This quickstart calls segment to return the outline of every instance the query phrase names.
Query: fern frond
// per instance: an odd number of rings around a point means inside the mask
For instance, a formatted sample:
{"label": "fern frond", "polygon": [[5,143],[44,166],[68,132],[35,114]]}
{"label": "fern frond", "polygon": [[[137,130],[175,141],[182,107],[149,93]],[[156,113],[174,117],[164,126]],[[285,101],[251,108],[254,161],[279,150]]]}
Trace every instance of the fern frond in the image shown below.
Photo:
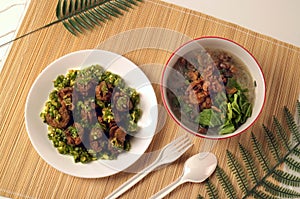
{"label": "fern frond", "polygon": [[237,180],[239,187],[245,195],[246,192],[247,193],[249,185],[247,180],[246,175],[242,166],[241,165],[230,151],[227,150],[227,162],[229,167],[235,176]]}
{"label": "fern frond", "polygon": [[199,194],[197,197],[197,199],[206,199],[204,197]]}
{"label": "fern frond", "polygon": [[284,107],[284,112],[287,124],[289,129],[293,136],[293,138],[296,142],[300,142],[300,133],[296,123],[293,116],[287,107]]}
{"label": "fern frond", "polygon": [[105,12],[110,15],[114,17],[119,17],[117,16],[122,15],[122,13],[118,11],[117,11],[112,7],[107,4],[105,5],[101,5],[100,8]]}
{"label": "fern frond", "polygon": [[297,161],[292,158],[288,157],[290,158],[287,158],[285,162],[288,167],[294,171],[299,172],[300,172],[300,162]]}
{"label": "fern frond", "polygon": [[97,26],[98,26],[113,18],[116,18],[123,15],[123,12],[126,12],[133,8],[133,6],[137,6],[138,2],[142,2],[142,0],[59,0],[56,9],[56,16],[63,24],[68,31],[75,35],[79,33],[83,33],[84,30],[90,30]]}
{"label": "fern frond", "polygon": [[268,159],[263,150],[261,145],[253,133],[251,131],[251,139],[253,147],[255,154],[259,161],[263,169],[266,173],[270,171],[270,164]]}
{"label": "fern frond", "polygon": [[117,1],[113,1],[109,3],[116,7],[124,11],[128,11],[128,7],[122,4],[123,3],[118,3]]}
{"label": "fern frond", "polygon": [[265,131],[265,136],[267,139],[267,143],[269,147],[271,153],[274,159],[278,162],[280,159],[282,155],[279,148],[277,141],[273,133],[264,125],[263,124],[264,133]]}
{"label": "fern frond", "polygon": [[123,5],[128,8],[132,8],[132,4],[128,3],[126,0],[116,0],[116,2],[122,5]]}
{"label": "fern frond", "polygon": [[300,104],[299,100],[297,100],[296,105],[297,114],[298,118],[297,116],[298,119],[297,124],[299,124],[300,114]]}
{"label": "fern frond", "polygon": [[248,173],[250,177],[253,184],[257,183],[259,180],[258,170],[257,169],[255,165],[255,162],[251,154],[248,150],[246,150],[244,146],[242,146],[239,142],[239,147],[241,155],[246,167]]}
{"label": "fern frond", "polygon": [[[253,150],[252,154],[239,142],[239,149],[243,162],[241,162],[229,151],[227,151],[227,163],[237,182],[239,187],[244,194],[241,198],[246,199],[250,197],[260,199],[270,199],[293,198],[300,198],[300,193],[290,188],[285,187],[282,185],[300,187],[300,177],[285,171],[282,171],[281,166],[284,164],[292,170],[300,173],[300,161],[296,160],[296,157],[300,157],[300,134],[298,128],[298,124],[288,109],[285,106],[284,113],[288,128],[293,136],[293,138],[297,143],[294,144],[289,140],[288,135],[278,120],[274,116],[274,121],[273,125],[275,126],[276,133],[274,133],[263,124],[263,128],[268,145],[268,148],[272,155],[271,157],[267,156],[261,144],[252,131],[251,134],[251,141]],[[217,178],[228,198],[236,198],[237,193],[229,179],[228,175],[222,169],[218,167],[216,173]],[[258,174],[258,165],[256,165],[254,158],[258,158],[257,159],[264,172],[263,175]],[[248,176],[250,176],[253,186],[250,187],[246,178],[246,171]],[[299,116],[300,118],[300,102],[297,102],[297,107]],[[271,164],[270,158],[275,158],[275,165]],[[268,180],[270,179],[274,180],[271,182]],[[282,148],[279,143],[283,145]],[[213,187],[215,185],[209,185]]]}
{"label": "fern frond", "polygon": [[73,30],[72,25],[69,25],[72,23],[66,23],[68,22],[64,21],[62,22],[65,28],[70,32],[75,35],[76,34],[76,30],[75,32],[74,29]]}
{"label": "fern frond", "polygon": [[290,150],[291,146],[291,144],[288,137],[286,132],[276,117],[273,117],[273,124],[274,124],[279,143],[283,143],[283,145],[285,149],[286,150]]}
{"label": "fern frond", "polygon": [[278,196],[282,198],[298,198],[300,197],[300,193],[296,191],[279,186],[272,183],[268,181],[265,181],[263,185],[266,191],[275,196]]}
{"label": "fern frond", "polygon": [[219,199],[219,197],[217,189],[214,185],[214,184],[211,183],[209,179],[208,179],[205,184],[207,192],[207,195],[208,193],[210,199]]}
{"label": "fern frond", "polygon": [[234,188],[234,187],[231,182],[228,176],[224,171],[224,170],[219,167],[217,167],[216,171],[216,175],[224,191],[228,198],[237,198],[237,194],[235,189]]}
{"label": "fern frond", "polygon": [[299,158],[300,158],[300,148],[295,148],[292,153]]}
{"label": "fern frond", "polygon": [[83,20],[83,22],[88,26],[84,26],[87,28],[85,29],[91,29],[95,26],[94,25],[88,14],[83,14],[81,13],[77,15]]}
{"label": "fern frond", "polygon": [[[77,22],[77,17],[74,17],[74,19],[68,19],[69,24],[71,24],[71,26],[78,32],[82,33],[82,31],[78,25],[77,26],[76,20]],[[65,26],[68,26],[68,23],[63,22]],[[70,28],[71,30],[68,31],[74,31],[72,30],[74,29]],[[71,34],[76,34],[76,32],[75,32]]]}
{"label": "fern frond", "polygon": [[300,177],[293,175],[289,173],[285,172],[281,170],[276,169],[273,173],[272,177],[278,181],[279,182],[289,186],[293,186],[295,187],[300,186]]}
{"label": "fern frond", "polygon": [[260,191],[254,191],[253,196],[255,199],[281,199],[275,196],[270,195],[264,192],[259,190]]}

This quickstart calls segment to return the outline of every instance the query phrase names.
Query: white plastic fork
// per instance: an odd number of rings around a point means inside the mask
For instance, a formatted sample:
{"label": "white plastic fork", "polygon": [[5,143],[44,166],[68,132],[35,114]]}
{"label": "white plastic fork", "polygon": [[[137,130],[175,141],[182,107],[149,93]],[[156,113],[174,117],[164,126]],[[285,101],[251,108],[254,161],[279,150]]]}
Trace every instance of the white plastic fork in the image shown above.
{"label": "white plastic fork", "polygon": [[118,197],[124,193],[142,179],[148,174],[156,168],[165,164],[171,163],[172,162],[176,160],[181,156],[193,145],[190,139],[188,134],[184,134],[173,141],[167,145],[163,148],[158,156],[155,161],[135,175],[119,187],[113,192],[104,199],[114,199]]}

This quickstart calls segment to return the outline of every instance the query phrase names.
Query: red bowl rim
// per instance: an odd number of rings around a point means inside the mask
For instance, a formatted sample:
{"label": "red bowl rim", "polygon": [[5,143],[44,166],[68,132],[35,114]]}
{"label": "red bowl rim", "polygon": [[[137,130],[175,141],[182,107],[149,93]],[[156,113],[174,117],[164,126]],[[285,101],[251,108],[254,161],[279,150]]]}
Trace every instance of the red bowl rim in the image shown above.
{"label": "red bowl rim", "polygon": [[[214,140],[219,140],[231,138],[241,134],[242,133],[248,130],[257,120],[261,114],[263,108],[265,104],[266,98],[266,84],[264,74],[262,70],[261,66],[251,52],[244,47],[238,43],[230,39],[218,36],[202,36],[197,38],[196,38],[189,41],[183,44],[175,50],[169,58],[164,67],[162,74],[160,88],[162,101],[168,113],[175,122],[181,127],[188,132],[198,137]],[[218,39],[228,41],[238,46],[247,52],[253,59],[256,63],[262,75],[263,80],[265,89],[264,88],[263,98],[263,102],[260,110],[256,117],[248,127],[236,134],[227,134],[228,136],[214,138],[214,137],[203,135],[195,132],[186,127],[174,116],[169,108],[168,108],[164,93],[164,84],[163,82],[166,69],[167,68],[170,61],[177,52],[183,47],[192,42],[197,41],[202,39]]]}

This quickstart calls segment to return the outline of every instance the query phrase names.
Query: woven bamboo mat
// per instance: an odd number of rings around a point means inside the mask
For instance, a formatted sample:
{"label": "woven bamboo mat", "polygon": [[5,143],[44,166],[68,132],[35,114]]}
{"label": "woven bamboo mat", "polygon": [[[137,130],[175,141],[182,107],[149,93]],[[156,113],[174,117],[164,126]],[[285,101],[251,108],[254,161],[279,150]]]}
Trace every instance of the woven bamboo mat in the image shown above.
{"label": "woven bamboo mat", "polygon": [[[171,51],[190,38],[195,38],[207,35],[221,36],[237,42],[248,49],[256,58],[261,65],[265,76],[267,88],[267,96],[265,106],[259,119],[248,131],[241,135],[227,140],[218,141],[212,150],[218,158],[219,166],[227,171],[226,162],[226,149],[230,150],[234,155],[239,156],[238,149],[239,142],[251,150],[249,142],[251,130],[263,143],[262,124],[271,127],[273,114],[281,120],[284,105],[295,111],[295,103],[298,98],[300,89],[300,49],[296,47],[246,29],[241,27],[203,14],[155,0],[146,0],[137,7],[122,16],[78,37],[73,36],[60,24],[56,24],[38,31],[15,42],[0,76],[0,155],[0,195],[13,198],[103,198],[132,176],[132,173],[124,172],[105,178],[93,179],[81,179],[64,174],[51,167],[37,154],[29,140],[24,123],[24,112],[26,97],[33,82],[40,72],[49,64],[58,58],[68,53],[83,49],[101,48],[120,53],[141,67],[141,68],[153,83],[157,96],[158,102],[162,105],[158,84],[161,74],[162,65],[166,62],[171,53]],[[181,174],[184,161],[190,156],[198,152],[206,140],[195,138],[193,147],[187,153],[174,163],[149,175],[120,198],[147,198],[174,180]],[[44,2],[36,0],[32,1],[19,32],[22,35],[45,25],[55,20],[55,13],[56,1],[50,1]],[[161,148],[172,140],[179,129],[161,107],[159,116],[164,122],[160,124],[161,129],[154,138],[147,152]],[[167,198],[196,198],[199,193],[205,196],[205,185],[188,183],[171,192]]]}

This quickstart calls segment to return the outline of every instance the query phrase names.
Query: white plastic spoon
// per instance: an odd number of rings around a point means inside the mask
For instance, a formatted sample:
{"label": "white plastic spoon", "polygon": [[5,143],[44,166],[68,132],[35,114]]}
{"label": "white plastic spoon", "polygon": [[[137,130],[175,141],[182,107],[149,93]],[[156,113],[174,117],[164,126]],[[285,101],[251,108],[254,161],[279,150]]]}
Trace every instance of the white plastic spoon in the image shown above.
{"label": "white plastic spoon", "polygon": [[204,181],[213,173],[216,168],[217,164],[217,159],[215,155],[211,153],[207,152],[202,152],[191,157],[185,162],[184,169],[182,176],[180,177],[175,181],[160,191],[151,197],[151,199],[160,199],[164,197],[168,194],[178,186],[186,182],[189,182],[200,183]]}

